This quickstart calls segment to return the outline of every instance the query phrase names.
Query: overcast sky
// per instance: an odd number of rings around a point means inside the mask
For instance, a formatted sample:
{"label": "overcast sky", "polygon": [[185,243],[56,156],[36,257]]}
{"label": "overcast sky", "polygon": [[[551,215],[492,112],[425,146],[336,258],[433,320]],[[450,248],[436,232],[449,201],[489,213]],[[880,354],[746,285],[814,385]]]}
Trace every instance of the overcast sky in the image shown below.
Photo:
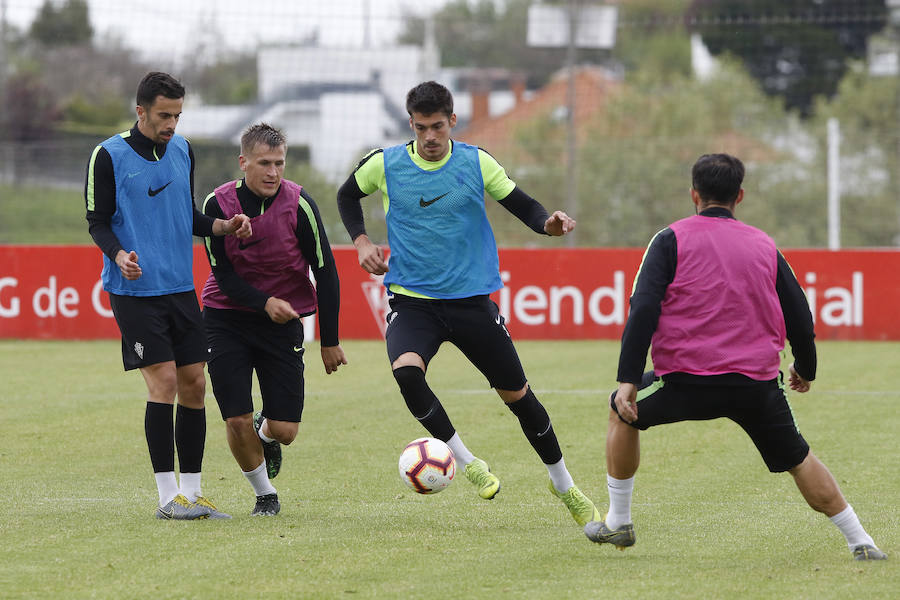
{"label": "overcast sky", "polygon": [[[371,44],[383,44],[394,39],[400,30],[404,13],[424,14],[440,7],[447,0],[119,0],[88,0],[91,21],[97,35],[102,36],[112,33],[145,56],[178,62],[197,46],[198,35],[202,32],[218,31],[219,35],[210,35],[225,42],[228,47],[246,49],[263,42],[297,41],[317,32],[320,44],[328,46],[362,46],[367,32]],[[0,7],[5,6],[8,21],[23,29],[29,26],[44,0],[0,0]],[[60,4],[66,0],[53,0]]]}

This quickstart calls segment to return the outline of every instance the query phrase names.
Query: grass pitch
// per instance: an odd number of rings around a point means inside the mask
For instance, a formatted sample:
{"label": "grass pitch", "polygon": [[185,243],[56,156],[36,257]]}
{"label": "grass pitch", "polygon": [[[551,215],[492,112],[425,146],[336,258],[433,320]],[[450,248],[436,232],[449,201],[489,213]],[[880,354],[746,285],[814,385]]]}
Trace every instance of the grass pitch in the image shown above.
{"label": "grass pitch", "polygon": [[[449,489],[434,496],[416,496],[398,479],[396,462],[405,443],[425,433],[408,413],[390,375],[382,343],[344,341],[351,365],[325,377],[315,343],[307,354],[307,401],[298,441],[284,450],[284,469],[275,481],[283,511],[276,518],[250,518],[253,494],[228,451],[217,406],[208,385],[208,429],[203,492],[234,517],[231,521],[163,522],[153,519],[156,493],[143,433],[144,387],[140,374],[121,372],[118,342],[0,342],[2,409],[0,424],[0,598],[458,598],[481,597],[510,598],[791,598],[896,597],[900,586],[897,500],[900,496],[900,425],[894,381],[900,358],[900,343],[820,343],[820,373],[811,393],[790,397],[799,426],[815,452],[829,466],[870,533],[891,558],[881,563],[855,563],[836,527],[808,508],[787,474],[770,475],[748,438],[730,421],[675,424],[642,434],[642,465],[636,480],[634,515],[638,544],[625,552],[589,543],[562,505],[546,490],[547,474],[508,411],[456,349],[446,345],[431,366],[429,380],[470,449],[488,461],[503,483],[494,501],[481,500],[460,473]],[[618,345],[613,342],[517,342],[527,375],[551,416],[574,479],[604,512],[607,504],[604,457],[608,391],[614,384]]]}

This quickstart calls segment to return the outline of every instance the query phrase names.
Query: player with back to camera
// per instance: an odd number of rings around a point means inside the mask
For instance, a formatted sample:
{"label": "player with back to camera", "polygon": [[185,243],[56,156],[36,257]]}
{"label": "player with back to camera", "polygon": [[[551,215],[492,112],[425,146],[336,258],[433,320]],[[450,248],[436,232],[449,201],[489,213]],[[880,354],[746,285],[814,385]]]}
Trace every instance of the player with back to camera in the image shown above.
{"label": "player with back to camera", "polygon": [[[338,192],[338,204],[343,222],[357,250],[360,267],[373,275],[383,275],[392,308],[387,318],[386,347],[393,374],[410,412],[433,437],[448,443],[464,473],[483,499],[492,499],[500,490],[500,479],[466,447],[425,378],[427,366],[443,342],[454,343],[482,374],[521,424],[521,428],[549,472],[551,492],[563,501],[579,526],[600,517],[591,501],[577,488],[565,464],[550,418],[530,387],[500,312],[488,295],[501,288],[497,248],[484,206],[485,191],[538,234],[560,236],[575,228],[575,221],[559,210],[549,216],[543,206],[520,190],[491,155],[479,148],[450,139],[457,120],[450,91],[431,80],[409,90],[406,105],[415,139],[405,144],[375,150],[365,156]],[[360,200],[378,190],[383,194],[390,253],[389,263],[385,263],[383,250],[367,237]]]}
{"label": "player with back to camera", "polygon": [[[634,477],[639,464],[639,432],[652,426],[688,420],[731,419],[749,435],[771,472],[789,472],[810,507],[828,516],[844,535],[855,560],[876,560],[886,558],[863,528],[852,507],[848,505],[828,468],[813,454],[798,429],[786,397],[779,361],[787,337],[795,360],[789,367],[789,387],[796,392],[807,393],[816,374],[817,362],[812,315],[800,284],[768,234],[735,219],[735,207],[744,199],[742,161],[727,154],[702,155],[693,166],[691,196],[697,215],[677,221],[655,235],[649,244],[632,291],[630,313],[623,333],[618,368],[618,390],[611,395],[606,448],[610,508],[605,518],[585,525],[586,536],[596,543],[610,543],[622,549],[635,543],[631,512]],[[650,346],[654,370],[643,374],[647,352]]]}
{"label": "player with back to camera", "polygon": [[[204,237],[231,235],[244,238],[252,233],[248,217],[238,213],[228,220],[207,218],[193,206],[193,153],[188,141],[174,132],[182,111],[185,89],[175,78],[163,72],[150,72],[140,82],[137,91],[137,122],[131,130],[108,138],[94,149],[88,164],[85,187],[86,214],[92,239],[105,255],[101,278],[122,336],[122,353],[125,370],[140,369],[148,390],[145,418],[145,433],[159,495],[156,518],[186,520],[226,517],[201,492],[201,469],[206,434],[204,365],[207,353],[206,339],[193,282],[192,259],[192,234]],[[175,447],[181,466],[178,481],[174,473]],[[173,423],[173,406],[177,395],[177,406]]]}
{"label": "player with back to camera", "polygon": [[[257,496],[251,516],[273,516],[281,510],[277,493],[270,480],[281,470],[281,444],[290,445],[297,436],[304,404],[303,328],[299,318],[319,311],[320,353],[327,375],[348,363],[338,340],[339,282],[335,262],[317,206],[303,186],[283,178],[287,148],[285,135],[266,123],[249,126],[242,135],[239,165],[245,178],[220,185],[204,202],[205,215],[221,218],[240,213],[250,216],[254,235],[242,241],[207,239],[207,253],[212,269],[202,293],[203,313],[209,339],[209,370],[214,392],[226,425],[226,437],[234,457]],[[253,418],[252,376],[255,369],[262,397],[262,410]],[[315,276],[316,287],[309,278],[310,266]]]}

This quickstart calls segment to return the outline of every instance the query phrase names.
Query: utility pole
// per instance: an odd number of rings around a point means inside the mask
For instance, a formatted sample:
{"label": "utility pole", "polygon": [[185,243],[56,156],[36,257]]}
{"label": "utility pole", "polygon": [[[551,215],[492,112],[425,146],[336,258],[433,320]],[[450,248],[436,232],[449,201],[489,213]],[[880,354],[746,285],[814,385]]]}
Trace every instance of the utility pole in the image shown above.
{"label": "utility pole", "polygon": [[[565,68],[567,72],[565,173],[567,198],[565,204],[566,212],[572,217],[577,219],[579,212],[576,122],[575,122],[577,87],[576,61],[578,48],[613,48],[615,41],[617,10],[616,6],[594,5],[597,0],[566,0],[565,4],[545,4],[539,1],[529,5],[527,42],[530,47],[566,48]],[[566,236],[565,245],[576,246],[576,235],[572,233]]]}
{"label": "utility pole", "polygon": [[[567,188],[566,211],[570,217],[577,220],[578,212],[578,189],[577,148],[575,114],[576,102],[576,60],[577,56],[576,41],[576,31],[580,0],[568,0],[567,5],[568,28],[566,62],[566,67],[568,72],[567,89],[566,152],[566,170]],[[575,247],[577,230],[568,234],[565,239],[566,246]]]}

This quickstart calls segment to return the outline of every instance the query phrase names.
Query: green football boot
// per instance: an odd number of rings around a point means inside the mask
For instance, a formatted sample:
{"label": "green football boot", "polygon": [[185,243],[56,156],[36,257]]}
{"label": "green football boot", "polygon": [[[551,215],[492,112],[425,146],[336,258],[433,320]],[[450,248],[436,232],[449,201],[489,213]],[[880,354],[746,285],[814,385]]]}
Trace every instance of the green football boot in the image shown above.
{"label": "green football boot", "polygon": [[559,492],[550,480],[549,483],[549,490],[565,504],[574,520],[582,527],[591,521],[600,520],[601,516],[590,499],[586,496],[574,485],[564,493]]}
{"label": "green football boot", "polygon": [[477,487],[479,496],[485,499],[493,499],[499,491],[500,487],[500,482],[498,477],[491,473],[487,464],[483,459],[476,458],[465,466],[465,476],[471,483]]}

